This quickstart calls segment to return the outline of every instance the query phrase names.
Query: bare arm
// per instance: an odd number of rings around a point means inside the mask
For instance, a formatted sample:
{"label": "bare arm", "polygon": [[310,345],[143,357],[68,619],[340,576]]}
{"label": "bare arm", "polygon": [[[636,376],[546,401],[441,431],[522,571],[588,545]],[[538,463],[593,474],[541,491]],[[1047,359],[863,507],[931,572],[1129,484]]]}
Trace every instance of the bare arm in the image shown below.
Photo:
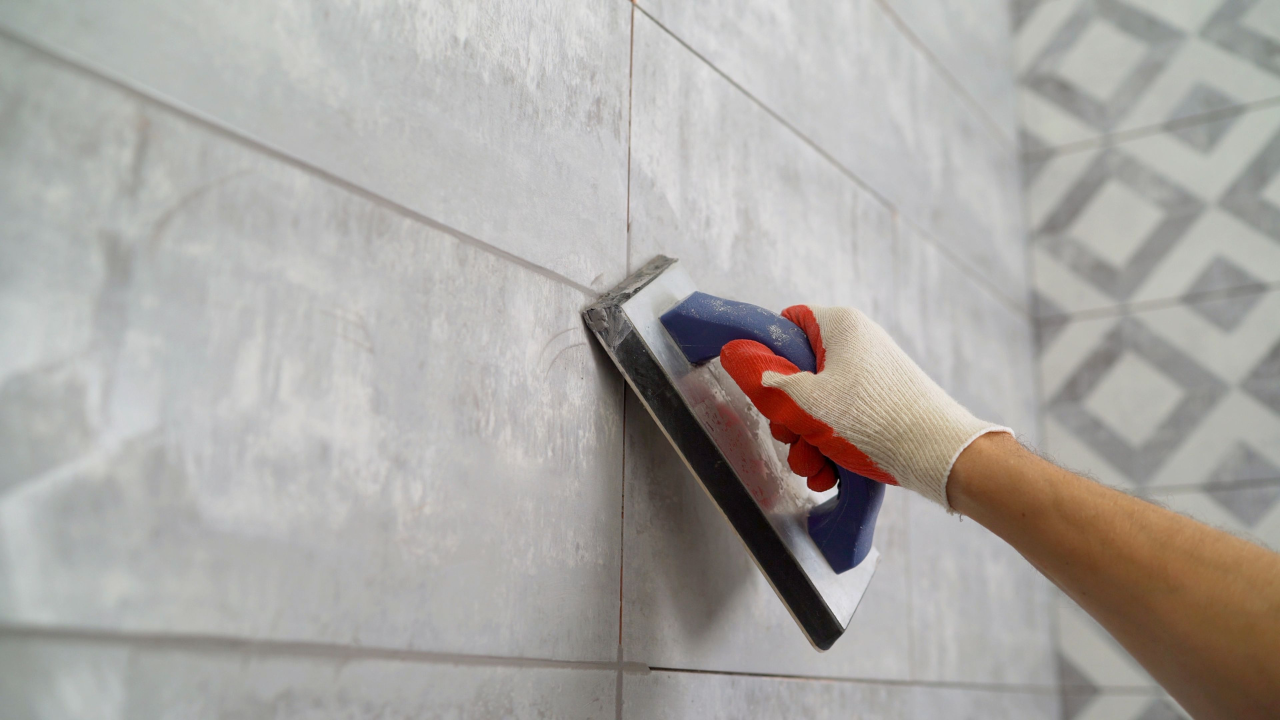
{"label": "bare arm", "polygon": [[1002,537],[1107,629],[1175,699],[1198,719],[1280,718],[1280,554],[1063,470],[1029,452],[1008,434],[992,433],[980,437],[959,456],[950,474],[946,492],[952,507]]}

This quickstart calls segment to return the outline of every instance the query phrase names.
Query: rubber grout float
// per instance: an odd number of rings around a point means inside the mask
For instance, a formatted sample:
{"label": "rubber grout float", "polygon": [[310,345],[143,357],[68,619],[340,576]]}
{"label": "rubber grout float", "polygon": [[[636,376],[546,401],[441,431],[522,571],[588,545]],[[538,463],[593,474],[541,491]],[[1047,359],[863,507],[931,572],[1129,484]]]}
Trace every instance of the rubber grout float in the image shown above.
{"label": "rubber grout float", "polygon": [[670,258],[659,255],[583,311],[585,321],[677,452],[739,536],[751,556],[810,642],[819,650],[827,650],[846,631],[880,558],[873,544],[875,523],[885,486],[841,468],[835,496],[823,499],[805,488],[803,479],[792,474],[769,436],[768,424],[715,361],[725,343],[738,339],[755,339],[808,372],[816,370],[816,358],[801,328],[764,308],[699,293],[687,273]]}

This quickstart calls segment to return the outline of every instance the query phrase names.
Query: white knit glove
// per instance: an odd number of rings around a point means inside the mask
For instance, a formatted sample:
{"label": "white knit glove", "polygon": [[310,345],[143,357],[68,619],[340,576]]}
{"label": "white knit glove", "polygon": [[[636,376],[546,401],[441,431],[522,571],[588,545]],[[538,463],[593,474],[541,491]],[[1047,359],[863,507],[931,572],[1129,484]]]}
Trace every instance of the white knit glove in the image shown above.
{"label": "white knit glove", "polygon": [[769,421],[776,439],[792,443],[789,462],[795,473],[808,477],[810,488],[826,490],[835,484],[836,472],[827,459],[865,477],[913,490],[951,510],[945,489],[952,465],[961,452],[978,437],[989,432],[1013,432],[1008,428],[978,419],[944,392],[903,352],[883,329],[857,309],[796,305],[782,313],[806,332],[817,359],[817,374],[805,372],[756,341],[740,340],[726,344],[721,353],[721,364]]}

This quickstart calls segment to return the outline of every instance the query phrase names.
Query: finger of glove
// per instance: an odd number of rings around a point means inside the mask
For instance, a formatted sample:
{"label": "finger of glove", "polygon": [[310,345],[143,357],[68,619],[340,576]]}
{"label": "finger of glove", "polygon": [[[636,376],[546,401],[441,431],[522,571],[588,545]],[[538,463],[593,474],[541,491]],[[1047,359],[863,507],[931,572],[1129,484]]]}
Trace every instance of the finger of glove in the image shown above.
{"label": "finger of glove", "polygon": [[761,343],[749,340],[735,340],[725,345],[720,356],[722,366],[765,417],[799,435],[838,464],[868,478],[895,485],[897,481],[854,445],[836,434],[831,426],[810,415],[796,403],[789,392],[800,392],[820,381],[814,374],[800,371],[794,364],[774,353]]}
{"label": "finger of glove", "polygon": [[898,485],[898,480],[855,445],[828,429],[809,433],[802,433],[803,440],[813,446],[826,457],[831,459],[838,465],[864,477],[891,485]]}
{"label": "finger of glove", "polygon": [[790,375],[768,375],[761,380],[765,388],[780,391],[790,404],[777,408],[778,417],[770,417],[797,433],[808,443],[839,465],[865,477],[889,484],[898,484],[896,479],[847,438],[837,433],[831,425],[809,414],[794,398],[811,398],[837,391],[824,386],[823,377],[805,373]]}
{"label": "finger of glove", "polygon": [[820,471],[816,474],[807,478],[807,485],[811,491],[822,492],[832,489],[836,484],[837,478],[837,471],[835,466],[831,461],[826,461]]}
{"label": "finger of glove", "polygon": [[788,464],[793,472],[804,477],[811,477],[817,475],[828,463],[827,458],[814,446],[802,439],[799,439],[791,445],[788,455]]}
{"label": "finger of glove", "polygon": [[792,431],[784,425],[771,421],[769,424],[771,434],[774,439],[780,442],[790,444],[800,439],[799,435]]}
{"label": "finger of glove", "polygon": [[822,372],[825,366],[826,352],[822,337],[821,328],[811,308],[806,305],[794,305],[782,310],[782,316],[799,326],[805,333],[809,340],[810,345],[815,355],[817,372]]}
{"label": "finger of glove", "polygon": [[798,412],[802,412],[785,391],[764,385],[765,373],[787,376],[802,374],[812,377],[811,373],[803,373],[791,362],[777,355],[761,343],[749,340],[736,340],[724,345],[720,357],[722,366],[766,418],[796,433],[803,432],[788,421]]}

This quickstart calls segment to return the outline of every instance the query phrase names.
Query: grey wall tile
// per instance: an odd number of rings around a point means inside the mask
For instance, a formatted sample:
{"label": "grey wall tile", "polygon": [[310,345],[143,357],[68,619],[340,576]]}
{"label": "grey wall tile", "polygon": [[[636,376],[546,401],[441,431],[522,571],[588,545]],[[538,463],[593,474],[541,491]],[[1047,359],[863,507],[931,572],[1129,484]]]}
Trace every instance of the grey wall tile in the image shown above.
{"label": "grey wall tile", "polygon": [[1058,699],[1048,692],[999,692],[866,683],[839,682],[683,673],[655,672],[643,676],[625,675],[623,679],[623,717],[669,720],[688,718],[729,718],[742,719],[791,717],[818,720],[853,717],[867,720],[913,718],[953,718],[957,720],[1057,720]]}
{"label": "grey wall tile", "polygon": [[178,9],[160,0],[96,2],[9,2],[0,8],[0,24],[79,58],[84,62],[429,217],[580,282],[603,290],[622,277],[625,251],[627,88],[630,6],[622,2],[592,2],[558,6],[496,0],[480,5],[465,1],[425,4],[399,0],[351,5],[337,2],[192,2]]}
{"label": "grey wall tile", "polygon": [[[679,257],[703,290],[778,308],[800,301],[857,305],[883,324],[932,376],[981,415],[1035,433],[1035,401],[1029,320],[978,284],[909,225],[899,228],[890,211],[645,17],[636,26],[632,174],[632,267],[660,252]],[[890,491],[877,535],[883,561],[848,636],[823,656],[813,652],[731,531],[634,398],[628,407],[623,636],[625,657],[657,666],[903,679],[910,671],[907,653],[909,597],[903,542],[904,493]]]}
{"label": "grey wall tile", "polygon": [[1016,137],[1017,108],[1012,55],[1013,51],[1010,20],[1011,3],[1007,0],[946,0],[942,2],[927,2],[923,0],[887,0],[888,4],[949,73],[953,75],[976,103],[1010,139]]}
{"label": "grey wall tile", "polygon": [[990,127],[873,0],[827,5],[771,5],[767,3],[683,3],[654,0],[639,5],[723,72],[817,144],[914,222],[929,232],[1015,302],[1025,303],[1024,241],[1015,147]]}
{"label": "grey wall tile", "polygon": [[[878,284],[887,288],[894,298],[885,305],[899,309],[887,314],[892,318],[881,321],[935,381],[978,416],[1013,428],[1025,442],[1038,443],[1037,419],[1038,405],[1033,349],[1033,327],[1029,317],[1013,309],[988,292],[961,269],[921,239],[913,227],[903,224],[895,251],[898,257],[891,275],[886,273]],[[918,315],[910,297],[920,297]]]}
{"label": "grey wall tile", "polygon": [[646,16],[637,17],[634,57],[631,181],[631,267],[638,267],[659,252],[677,257],[702,289],[780,310],[793,303],[849,304],[869,296],[880,257],[860,258],[860,245],[871,244],[887,249],[893,242],[893,219],[890,211]]}
{"label": "grey wall tile", "polygon": [[976,412],[1031,433],[1036,422],[1030,323],[942,253],[913,225],[896,221],[892,210],[834,169],[825,159],[645,17],[637,17],[633,91],[631,265],[635,268],[659,252],[680,258],[701,289],[779,310],[796,302],[857,305],[885,327],[928,373]]}
{"label": "grey wall tile", "polygon": [[918,496],[910,496],[907,503],[908,531],[912,582],[913,676],[915,680],[1050,685],[1054,682],[1051,586],[1026,560],[1002,540],[974,522],[946,514],[941,508]]}
{"label": "grey wall tile", "polygon": [[591,720],[615,716],[616,672],[605,670],[431,664],[404,660],[315,655],[273,655],[198,648],[194,649],[0,637],[0,716],[26,720],[125,720],[129,718],[274,718],[281,720],[309,718],[461,718],[542,717]]}
{"label": "grey wall tile", "polygon": [[[31,271],[2,275],[0,328],[25,312],[28,335],[5,334],[1,382],[2,418],[23,417],[57,403],[75,440],[51,444],[27,477],[11,478],[0,502],[0,616],[9,621],[282,638],[537,657],[614,659],[617,643],[623,386],[580,322],[582,292],[439,232],[13,46],[0,43],[0,104],[7,118],[0,133],[0,266]],[[49,432],[7,421],[2,442],[23,447]]]}

